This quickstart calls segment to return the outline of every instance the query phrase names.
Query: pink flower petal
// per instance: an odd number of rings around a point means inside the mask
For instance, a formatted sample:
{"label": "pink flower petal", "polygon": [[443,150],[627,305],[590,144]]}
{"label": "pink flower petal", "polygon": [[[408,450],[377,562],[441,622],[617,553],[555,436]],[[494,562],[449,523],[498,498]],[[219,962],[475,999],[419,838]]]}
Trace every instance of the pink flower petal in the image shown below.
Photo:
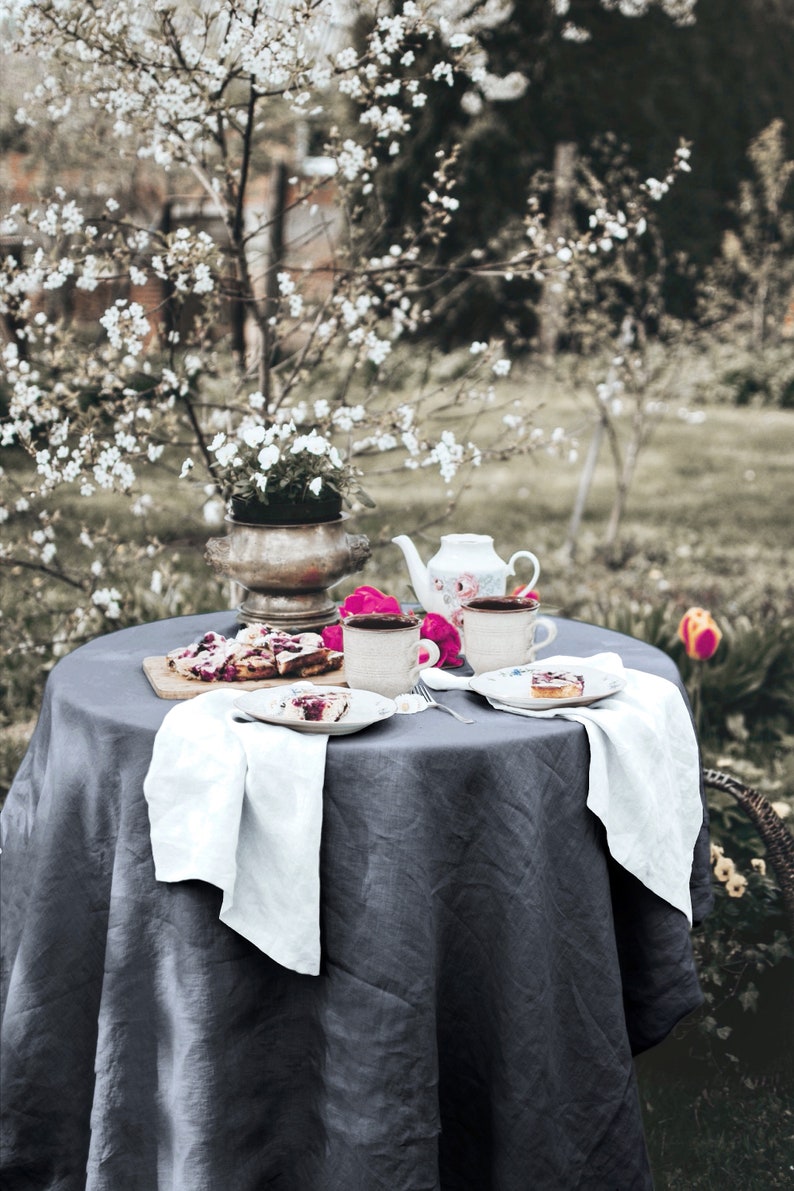
{"label": "pink flower petal", "polygon": [[400,602],[395,597],[387,595],[379,590],[370,586],[362,585],[347,597],[340,607],[340,612],[342,616],[380,611],[385,612],[401,612]]}
{"label": "pink flower petal", "polygon": [[440,650],[440,657],[437,665],[442,666],[447,665],[458,666],[463,664],[463,659],[460,655],[461,641],[459,633],[452,623],[439,614],[428,613],[421,624],[420,631],[421,636],[436,643]]}
{"label": "pink flower petal", "polygon": [[343,633],[341,625],[337,624],[324,627],[321,634],[324,645],[328,648],[341,653],[343,647]]}

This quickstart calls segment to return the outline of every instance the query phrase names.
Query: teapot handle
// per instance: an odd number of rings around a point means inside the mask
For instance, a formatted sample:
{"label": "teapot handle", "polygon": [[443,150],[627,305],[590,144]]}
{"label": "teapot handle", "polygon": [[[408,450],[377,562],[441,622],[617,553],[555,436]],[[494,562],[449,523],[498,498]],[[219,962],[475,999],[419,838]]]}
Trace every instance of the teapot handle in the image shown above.
{"label": "teapot handle", "polygon": [[531,578],[518,594],[522,596],[526,595],[534,588],[540,573],[540,564],[537,558],[532,552],[525,550],[519,550],[512,555],[507,565],[507,575],[515,575],[515,561],[522,557],[530,559],[533,564],[533,573]]}

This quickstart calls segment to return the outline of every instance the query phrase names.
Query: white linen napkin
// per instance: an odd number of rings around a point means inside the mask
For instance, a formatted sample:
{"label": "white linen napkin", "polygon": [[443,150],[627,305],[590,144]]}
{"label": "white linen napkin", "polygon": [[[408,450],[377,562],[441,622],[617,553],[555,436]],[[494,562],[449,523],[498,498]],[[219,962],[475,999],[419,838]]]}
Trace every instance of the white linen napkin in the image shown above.
{"label": "white linen napkin", "polygon": [[211,691],[178,704],[168,712],[156,736],[144,790],[148,805],[156,878],[167,883],[199,878],[223,890],[220,919],[280,964],[301,973],[318,974],[320,962],[319,907],[319,856],[327,735],[303,735],[278,725],[234,722],[236,691]]}
{"label": "white linen napkin", "polygon": [[604,824],[611,856],[645,885],[692,920],[690,881],[694,846],[704,818],[700,789],[700,755],[692,722],[679,689],[667,679],[623,666],[621,658],[613,652],[587,657],[556,656],[543,660],[544,670],[574,670],[579,662],[625,676],[625,689],[588,707],[563,707],[540,711],[520,709],[489,699],[494,708],[529,717],[561,717],[581,722],[587,731],[590,749],[588,806]]}

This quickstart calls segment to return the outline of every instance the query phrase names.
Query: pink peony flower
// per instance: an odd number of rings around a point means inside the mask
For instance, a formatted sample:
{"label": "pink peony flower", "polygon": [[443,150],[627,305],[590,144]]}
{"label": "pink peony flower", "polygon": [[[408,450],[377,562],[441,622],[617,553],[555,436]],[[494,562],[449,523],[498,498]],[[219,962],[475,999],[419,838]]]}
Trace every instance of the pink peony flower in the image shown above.
{"label": "pink peony flower", "polygon": [[[421,636],[436,643],[440,650],[440,657],[437,666],[459,666],[463,664],[463,659],[460,655],[461,641],[459,633],[452,623],[441,615],[433,613],[427,613],[421,625],[420,632]],[[427,653],[420,651],[420,664],[427,659]]]}
{"label": "pink peony flower", "polygon": [[[396,597],[387,595],[374,587],[363,585],[350,594],[340,606],[339,611],[341,617],[357,614],[379,612],[402,612],[401,607]],[[321,634],[325,647],[338,651],[343,650],[343,637],[341,624],[325,626]]]}
{"label": "pink peony flower", "polygon": [[338,652],[343,652],[343,634],[341,624],[337,623],[323,628],[321,634],[325,647]]}
{"label": "pink peony flower", "polygon": [[396,597],[390,596],[373,587],[367,586],[359,586],[354,592],[350,594],[340,606],[340,614],[343,618],[348,615],[377,612],[395,612],[400,613],[402,609]]}

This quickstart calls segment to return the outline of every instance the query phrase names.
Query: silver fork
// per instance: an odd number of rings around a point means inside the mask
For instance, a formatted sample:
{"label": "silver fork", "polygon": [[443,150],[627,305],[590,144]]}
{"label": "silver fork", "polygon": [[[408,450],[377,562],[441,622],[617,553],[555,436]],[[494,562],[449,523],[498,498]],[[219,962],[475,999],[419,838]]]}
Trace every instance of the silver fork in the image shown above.
{"label": "silver fork", "polygon": [[448,706],[440,703],[435,700],[426,685],[420,680],[415,687],[415,692],[425,700],[429,707],[433,707],[446,712],[451,715],[460,722],[466,724],[474,724],[474,720],[467,718]]}

